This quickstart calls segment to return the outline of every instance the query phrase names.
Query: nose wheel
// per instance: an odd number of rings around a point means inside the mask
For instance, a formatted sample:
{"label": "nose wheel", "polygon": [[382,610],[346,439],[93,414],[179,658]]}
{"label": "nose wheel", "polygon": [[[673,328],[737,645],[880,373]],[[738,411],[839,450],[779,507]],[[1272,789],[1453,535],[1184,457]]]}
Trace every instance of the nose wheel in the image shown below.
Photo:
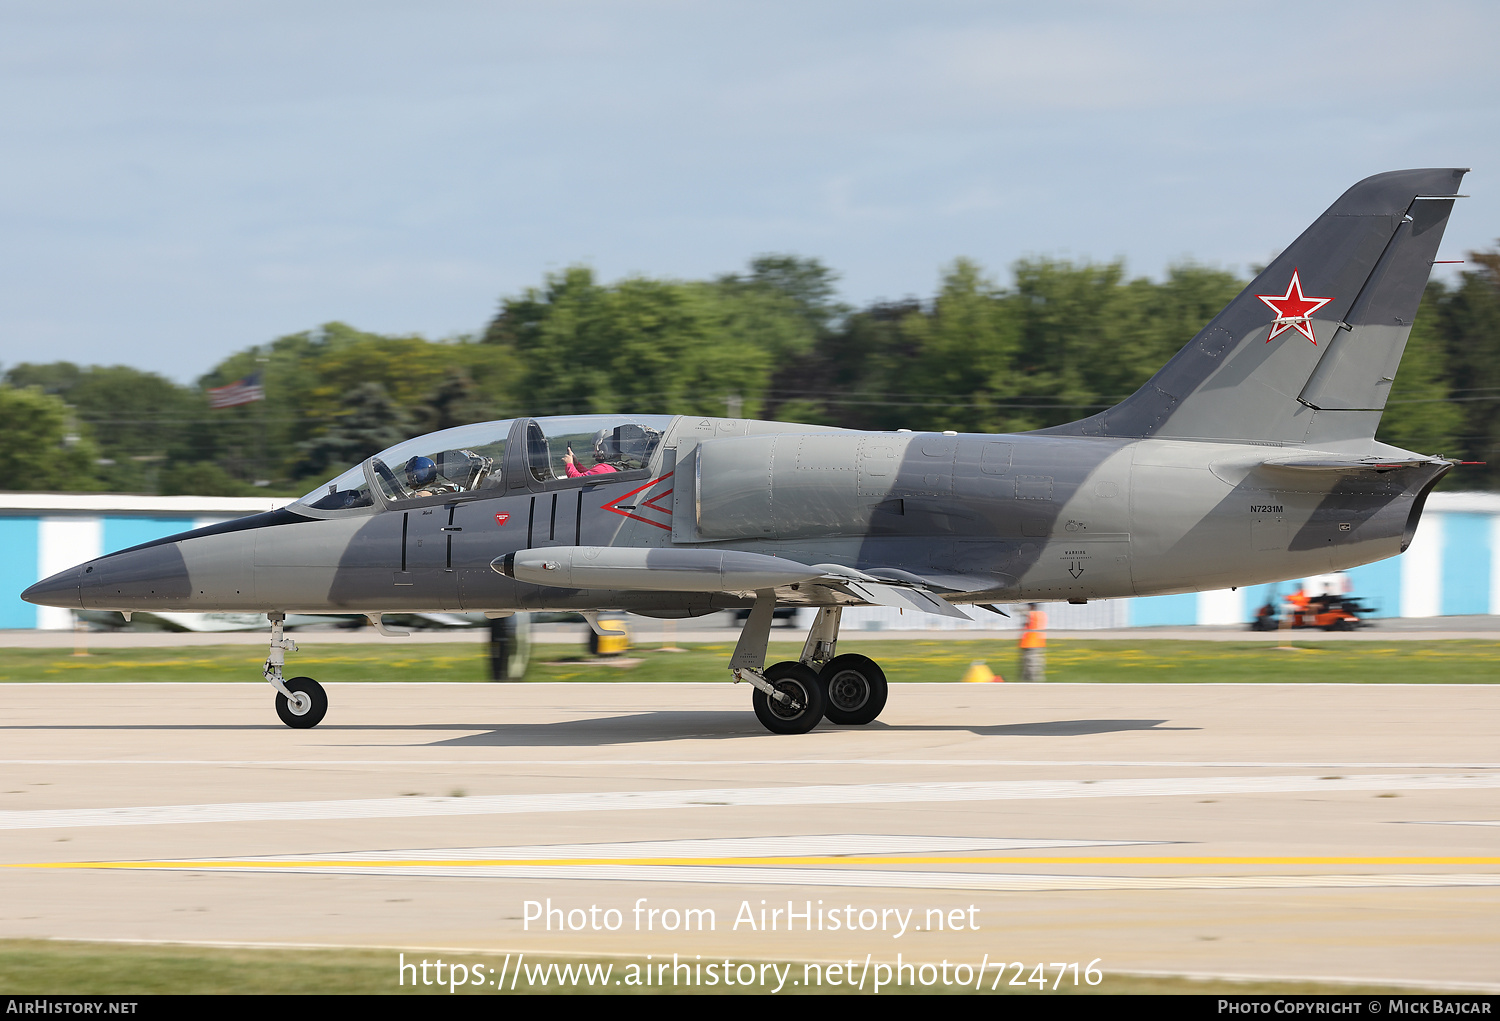
{"label": "nose wheel", "polygon": [[328,706],[328,698],[322,686],[310,677],[297,677],[283,681],[282,672],[286,652],[298,651],[295,642],[283,636],[284,613],[268,613],[271,629],[270,649],[264,666],[263,675],[276,691],[275,702],[276,712],[283,723],[291,728],[306,729],[314,727],[324,719]]}
{"label": "nose wheel", "polygon": [[278,692],[275,697],[276,711],[282,722],[289,727],[300,729],[309,729],[321,722],[328,708],[328,699],[324,688],[314,679],[307,677],[295,677],[284,682],[284,686],[291,696]]}

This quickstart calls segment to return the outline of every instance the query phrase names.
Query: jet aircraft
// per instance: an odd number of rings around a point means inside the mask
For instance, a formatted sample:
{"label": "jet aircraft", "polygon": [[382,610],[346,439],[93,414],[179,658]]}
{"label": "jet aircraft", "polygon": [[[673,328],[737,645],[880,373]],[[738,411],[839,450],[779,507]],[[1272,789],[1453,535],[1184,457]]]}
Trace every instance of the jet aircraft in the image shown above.
{"label": "jet aircraft", "polygon": [[[285,724],[312,728],[325,716],[328,698],[316,680],[283,677],[286,613],[364,613],[378,626],[388,612],[582,611],[598,631],[597,612],[608,608],[671,619],[748,606],[751,612],[729,664],[734,680],[749,682],[755,715],[773,733],[805,733],[821,720],[855,726],[875,720],[887,700],[886,677],[869,657],[836,652],[842,608],[875,603],[964,617],[959,605],[1094,599],[1210,590],[1321,574],[1397,555],[1413,538],[1426,495],[1456,462],[1392,447],[1374,437],[1465,169],[1421,169],[1378,174],[1351,187],[1151,379],[1121,404],[1072,424],[1017,434],[866,432],[772,422],[683,416],[619,415],[517,419],[464,426],[410,439],[371,457],[284,509],[201,528],[96,559],[45,579],[23,593],[32,602],[75,609],[265,613],[273,624],[265,675]],[[798,659],[765,666],[771,616],[778,606],[814,606],[817,614]]]}

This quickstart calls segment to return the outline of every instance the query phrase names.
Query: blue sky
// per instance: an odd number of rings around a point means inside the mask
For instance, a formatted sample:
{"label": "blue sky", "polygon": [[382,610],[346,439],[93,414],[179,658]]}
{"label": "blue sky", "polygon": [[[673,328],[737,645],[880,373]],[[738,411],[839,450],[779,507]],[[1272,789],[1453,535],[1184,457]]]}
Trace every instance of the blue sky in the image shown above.
{"label": "blue sky", "polygon": [[1380,171],[1417,166],[1473,166],[1441,256],[1455,259],[1500,237],[1500,5],[1484,2],[1257,3],[727,2],[380,3],[7,1],[0,5],[0,271],[0,360],[131,364],[189,382],[232,351],[336,319],[373,331],[442,337],[481,330],[500,300],[580,261],[608,280],[635,273],[699,279],[735,270],[766,251],[817,257],[838,272],[847,302],[932,295],[943,267],[959,255],[976,259],[1003,283],[1019,257],[1126,258],[1132,273],[1155,276],[1185,258],[1239,271],[1276,253],[1353,181]]}

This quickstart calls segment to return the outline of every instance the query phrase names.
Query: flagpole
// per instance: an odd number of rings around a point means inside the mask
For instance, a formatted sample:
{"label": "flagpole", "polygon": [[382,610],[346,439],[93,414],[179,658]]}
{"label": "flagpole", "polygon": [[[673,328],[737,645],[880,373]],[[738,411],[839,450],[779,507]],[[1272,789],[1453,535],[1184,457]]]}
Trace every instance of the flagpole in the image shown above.
{"label": "flagpole", "polygon": [[[263,380],[263,370],[257,369],[255,373],[220,387],[208,388],[207,393],[210,409],[227,409],[265,400]],[[257,440],[257,459],[251,470],[252,476],[264,472],[266,468],[265,439],[266,415],[263,408],[260,413],[246,413],[252,420],[250,427],[259,433]],[[243,457],[243,447],[236,445],[236,449]],[[236,437],[236,444],[243,437]],[[257,361],[268,361],[262,357]],[[259,480],[251,478],[252,483]],[[243,462],[239,462],[243,471]]]}

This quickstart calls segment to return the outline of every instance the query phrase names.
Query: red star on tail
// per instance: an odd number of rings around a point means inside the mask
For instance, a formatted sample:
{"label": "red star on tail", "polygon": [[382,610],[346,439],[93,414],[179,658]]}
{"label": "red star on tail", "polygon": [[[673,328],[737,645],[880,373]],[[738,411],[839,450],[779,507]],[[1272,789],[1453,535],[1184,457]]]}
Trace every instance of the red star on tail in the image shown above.
{"label": "red star on tail", "polygon": [[1298,272],[1295,267],[1285,295],[1256,295],[1259,299],[1274,311],[1277,317],[1273,322],[1267,343],[1288,329],[1295,329],[1315,345],[1317,342],[1311,326],[1310,315],[1331,301],[1333,297],[1311,297],[1303,295]]}

